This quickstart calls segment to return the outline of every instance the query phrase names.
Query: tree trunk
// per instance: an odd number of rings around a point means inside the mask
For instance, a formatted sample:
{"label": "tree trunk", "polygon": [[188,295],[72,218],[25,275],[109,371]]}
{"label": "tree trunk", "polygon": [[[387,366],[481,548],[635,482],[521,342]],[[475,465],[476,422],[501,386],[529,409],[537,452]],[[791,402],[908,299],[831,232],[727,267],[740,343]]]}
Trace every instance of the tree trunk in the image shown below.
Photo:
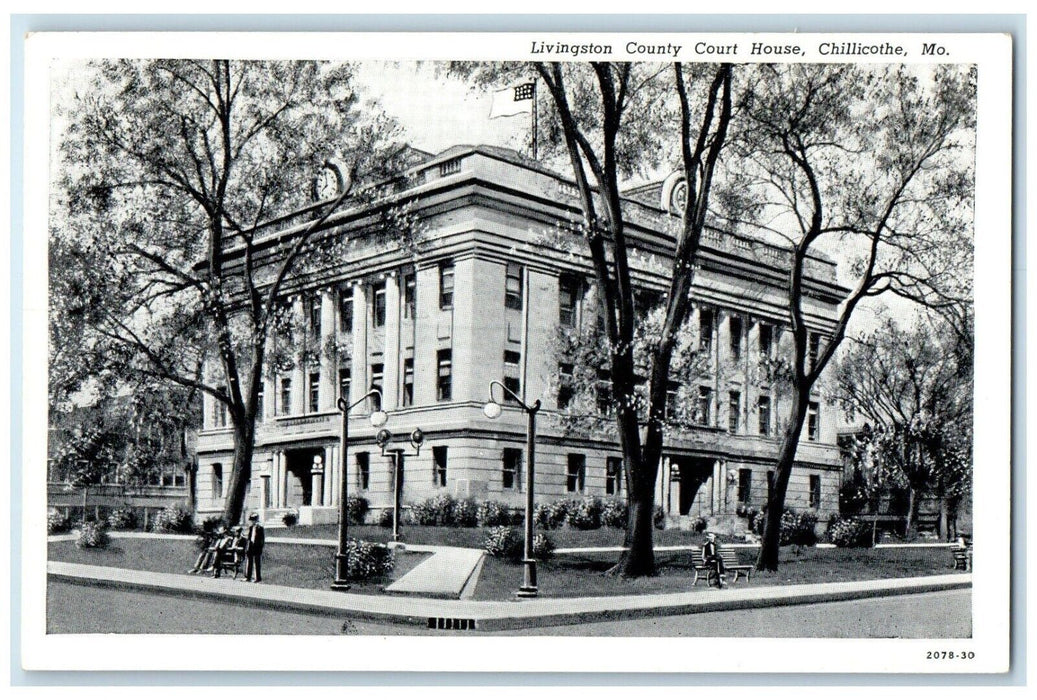
{"label": "tree trunk", "polygon": [[798,386],[794,389],[793,398],[794,408],[790,422],[784,434],[777,462],[772,493],[767,505],[766,520],[761,546],[756,565],[757,571],[777,571],[779,562],[781,517],[783,513],[786,493],[798,446],[799,438],[805,419],[809,397],[809,387]]}
{"label": "tree trunk", "polygon": [[245,426],[235,426],[234,437],[234,456],[229,488],[224,507],[223,520],[229,526],[240,523],[242,519],[246,489],[251,478],[251,468],[254,449],[254,418],[244,420]]}
{"label": "tree trunk", "polygon": [[646,493],[631,494],[628,518],[628,547],[619,565],[620,574],[625,577],[652,576],[655,572],[653,541],[654,529],[654,489],[648,488]]}
{"label": "tree trunk", "polygon": [[917,520],[919,505],[918,493],[914,486],[909,486],[908,491],[909,502],[904,531],[904,536],[909,538],[916,532]]}

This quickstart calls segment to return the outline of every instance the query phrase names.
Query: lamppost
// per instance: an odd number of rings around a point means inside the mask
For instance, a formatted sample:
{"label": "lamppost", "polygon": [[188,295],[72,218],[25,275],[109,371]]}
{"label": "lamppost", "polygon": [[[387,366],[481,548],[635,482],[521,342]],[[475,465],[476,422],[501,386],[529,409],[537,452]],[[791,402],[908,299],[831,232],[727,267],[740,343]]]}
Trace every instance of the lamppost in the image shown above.
{"label": "lamppost", "polygon": [[380,409],[382,397],[379,389],[373,389],[351,405],[345,398],[338,398],[337,406],[341,413],[341,429],[339,489],[339,526],[338,530],[339,540],[336,556],[336,578],[331,587],[333,590],[344,591],[350,590],[348,566],[348,496],[347,459],[349,411],[373,396],[378,396],[378,409],[372,412],[370,416],[371,425],[376,428],[384,426],[387,421],[387,414]]}
{"label": "lamppost", "polygon": [[524,582],[517,593],[518,597],[532,598],[538,595],[536,563],[533,554],[533,534],[535,447],[535,417],[542,405],[538,398],[531,407],[499,381],[494,380],[489,383],[489,400],[485,405],[483,411],[487,418],[496,419],[502,414],[502,406],[493,399],[493,386],[498,386],[520,406],[527,413],[527,437],[525,482],[526,496],[524,526],[525,533],[524,550]]}
{"label": "lamppost", "polygon": [[405,448],[386,449],[394,437],[389,430],[383,428],[376,436],[376,442],[381,449],[383,457],[390,453],[393,457],[394,470],[393,489],[394,502],[393,511],[393,542],[398,543],[402,541],[399,526],[402,495],[402,472],[401,465],[403,456],[418,456],[424,441],[423,431],[419,428],[415,428],[410,435],[410,444],[415,450],[413,454],[405,455]]}

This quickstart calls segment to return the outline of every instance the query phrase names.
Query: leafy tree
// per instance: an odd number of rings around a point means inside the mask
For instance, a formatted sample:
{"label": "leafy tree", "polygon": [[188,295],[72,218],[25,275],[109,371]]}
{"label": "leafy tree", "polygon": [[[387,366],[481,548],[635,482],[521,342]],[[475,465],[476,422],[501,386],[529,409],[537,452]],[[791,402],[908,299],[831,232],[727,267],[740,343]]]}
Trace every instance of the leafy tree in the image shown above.
{"label": "leafy tree", "polygon": [[907,529],[912,530],[917,520],[919,495],[934,492],[941,500],[945,515],[956,509],[956,502],[971,494],[972,402],[972,366],[962,366],[962,358],[971,358],[971,351],[958,349],[959,339],[950,324],[929,318],[908,330],[891,321],[852,344],[838,361],[834,375],[834,395],[848,414],[865,418],[870,426],[862,437],[859,462],[872,484],[907,489],[909,496]]}
{"label": "leafy tree", "polygon": [[[654,492],[665,433],[667,394],[671,381],[671,363],[690,310],[695,264],[714,188],[715,174],[733,116],[731,65],[701,66],[595,62],[588,64],[539,63],[498,66],[454,66],[458,72],[476,76],[477,82],[506,82],[533,70],[548,90],[550,111],[541,135],[558,146],[576,185],[582,217],[569,232],[581,238],[593,266],[605,352],[603,372],[610,390],[614,425],[623,455],[629,510],[624,552],[616,570],[627,577],[654,574],[653,530]],[[639,360],[635,355],[638,329],[645,311],[637,308],[620,186],[622,177],[676,153],[688,186],[674,240],[669,290],[663,301],[654,339],[644,344],[646,355]]]}
{"label": "leafy tree", "polygon": [[[55,296],[62,301],[52,315],[52,352],[61,370],[51,388],[55,397],[74,388],[85,367],[92,376],[157,379],[202,392],[225,405],[233,428],[234,459],[224,511],[226,522],[238,522],[250,476],[256,421],[268,339],[283,307],[282,298],[302,272],[301,258],[319,263],[320,255],[310,255],[317,234],[350,193],[347,187],[333,200],[313,205],[307,184],[329,157],[352,164],[351,179],[378,178],[393,171],[400,154],[394,124],[376,109],[364,104],[354,87],[352,66],[311,62],[156,60],[152,61],[107,61],[80,67],[78,77],[90,76],[61,115],[69,123],[61,142],[62,167],[53,204],[51,238]],[[280,221],[279,230],[297,224],[288,235],[270,236],[263,223],[302,209],[294,221]],[[82,361],[67,350],[86,349]]]}
{"label": "leafy tree", "polygon": [[[975,73],[966,67],[873,67],[793,65],[765,65],[763,77],[748,94],[746,108],[751,125],[743,158],[737,159],[747,180],[755,177],[754,193],[769,205],[759,229],[786,243],[790,255],[787,301],[792,340],[791,411],[781,438],[758,569],[778,569],[780,518],[812,390],[845,336],[854,313],[865,300],[889,292],[940,310],[960,309],[971,302],[971,222],[975,96]],[[849,259],[841,266],[842,282],[847,284],[830,337],[813,359],[804,301],[809,255],[827,248]]]}

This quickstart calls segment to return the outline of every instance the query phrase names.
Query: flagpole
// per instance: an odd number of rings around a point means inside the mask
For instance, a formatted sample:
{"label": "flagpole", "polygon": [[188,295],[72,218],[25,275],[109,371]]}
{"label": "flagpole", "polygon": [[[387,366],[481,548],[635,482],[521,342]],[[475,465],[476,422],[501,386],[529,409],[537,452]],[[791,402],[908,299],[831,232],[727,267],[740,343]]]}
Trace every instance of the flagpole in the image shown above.
{"label": "flagpole", "polygon": [[532,158],[535,162],[537,159],[537,80],[535,75],[533,79],[532,100],[532,114],[531,118],[532,124],[532,131],[531,135],[532,145]]}

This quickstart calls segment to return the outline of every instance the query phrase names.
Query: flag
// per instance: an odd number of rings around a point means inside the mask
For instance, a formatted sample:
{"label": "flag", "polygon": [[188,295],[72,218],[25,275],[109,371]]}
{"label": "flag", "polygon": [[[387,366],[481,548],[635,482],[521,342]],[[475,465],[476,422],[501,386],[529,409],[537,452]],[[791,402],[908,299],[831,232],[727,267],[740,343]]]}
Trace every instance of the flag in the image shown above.
{"label": "flag", "polygon": [[525,113],[531,113],[533,109],[534,83],[530,82],[513,86],[494,92],[489,118],[509,116]]}

